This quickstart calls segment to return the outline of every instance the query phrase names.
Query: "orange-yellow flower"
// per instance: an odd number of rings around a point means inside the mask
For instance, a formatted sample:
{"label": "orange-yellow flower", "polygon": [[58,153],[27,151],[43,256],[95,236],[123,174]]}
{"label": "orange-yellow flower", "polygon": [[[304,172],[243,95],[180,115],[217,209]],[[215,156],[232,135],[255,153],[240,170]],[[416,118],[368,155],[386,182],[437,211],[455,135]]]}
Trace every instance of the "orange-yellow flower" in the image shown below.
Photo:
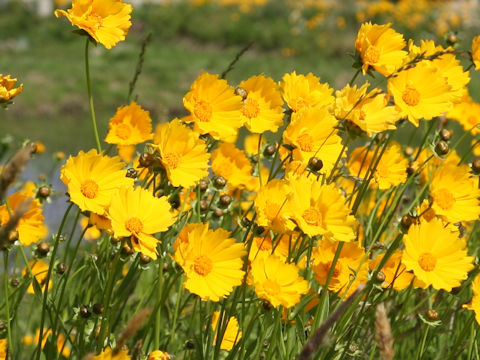
{"label": "orange-yellow flower", "polygon": [[166,231],[175,221],[175,217],[170,211],[171,206],[166,197],[155,198],[149,191],[142,188],[122,187],[113,198],[109,210],[109,216],[111,219],[114,236],[119,238],[126,237],[130,237],[133,249],[153,259],[157,259],[157,245],[159,241],[152,234]]}
{"label": "orange-yellow flower", "polygon": [[206,73],[202,73],[191,86],[190,91],[184,96],[183,101],[185,108],[192,114],[183,119],[188,122],[193,122],[195,130],[202,134],[208,133],[218,140],[229,141],[237,135],[238,129],[242,126],[244,121],[241,115],[240,109],[242,108],[242,98],[234,93],[234,89],[223,79],[219,79],[218,75]]}
{"label": "orange-yellow flower", "polygon": [[133,8],[130,4],[126,4],[121,0],[73,0],[72,4],[72,8],[66,11],[62,10],[55,10],[55,16],[58,17],[66,16],[72,24],[86,31],[93,39],[102,44],[109,50],[119,42],[124,40],[128,32],[131,25],[130,16]]}
{"label": "orange-yellow flower", "polygon": [[[402,258],[402,251],[396,250],[390,257],[380,271],[385,275],[385,279],[382,284],[382,288],[392,288],[398,291],[404,289],[410,285],[414,278],[414,275],[406,270],[405,265],[401,262]],[[371,270],[375,270],[378,265],[383,258],[385,254],[380,254],[371,261],[369,266]]]}
{"label": "orange-yellow flower", "polygon": [[14,87],[17,81],[16,77],[12,79],[10,75],[5,75],[0,74],[0,103],[9,101],[22,92],[23,88],[23,84],[19,84],[21,85],[15,89]]}
{"label": "orange-yellow flower", "polygon": [[220,143],[217,149],[212,153],[212,165],[211,163],[212,172],[216,175],[224,177],[232,187],[244,187],[249,183],[252,177],[252,171],[253,169],[251,164],[244,152],[236,148],[234,144],[228,143]]}
{"label": "orange-yellow flower", "polygon": [[[39,283],[42,290],[42,292],[47,285],[45,284],[49,267],[47,263],[41,260],[33,260],[29,262],[32,273],[38,283]],[[30,284],[26,292],[30,294],[35,294],[33,283]],[[22,272],[22,276],[26,276],[29,272],[26,266]],[[52,281],[51,278],[48,284],[48,289],[51,289],[52,285]]]}
{"label": "orange-yellow flower", "polygon": [[170,360],[172,357],[166,352],[164,352],[159,350],[155,350],[149,354],[148,360]]}
{"label": "orange-yellow flower", "polygon": [[[233,316],[228,319],[224,319],[223,322],[226,321],[226,325],[220,325],[225,328],[220,346],[220,348],[225,350],[230,351],[235,345],[242,337],[242,331],[239,329],[238,320]],[[212,317],[212,323],[211,325],[213,330],[216,331],[219,322],[220,312],[216,310]],[[214,343],[216,343],[217,339],[217,334],[216,332]]]}
{"label": "orange-yellow flower", "polygon": [[117,352],[113,352],[113,351],[110,347],[106,347],[100,354],[93,357],[92,360],[130,360],[131,358],[132,357],[128,355],[128,350],[120,350]]}
{"label": "orange-yellow flower", "polygon": [[472,41],[472,60],[475,66],[475,70],[479,70],[480,68],[480,35],[478,36],[476,36]]}

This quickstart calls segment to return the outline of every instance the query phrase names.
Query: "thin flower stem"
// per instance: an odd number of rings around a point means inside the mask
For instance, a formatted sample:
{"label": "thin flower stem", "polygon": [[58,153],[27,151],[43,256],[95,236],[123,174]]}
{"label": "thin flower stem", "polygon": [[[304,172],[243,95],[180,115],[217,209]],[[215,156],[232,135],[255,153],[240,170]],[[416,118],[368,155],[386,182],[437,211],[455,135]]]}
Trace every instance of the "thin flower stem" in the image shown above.
{"label": "thin flower stem", "polygon": [[[160,256],[158,268],[157,292],[157,298],[160,302],[162,298],[163,282],[163,266],[164,260],[163,256]],[[161,318],[161,307],[156,313],[155,324],[154,345],[155,349],[159,349],[160,341]]]}
{"label": "thin flower stem", "polygon": [[[50,261],[44,288],[44,295],[42,307],[40,327],[39,334],[39,339],[43,339],[43,334],[48,297],[48,285],[50,281],[56,254],[57,252],[62,232],[66,222],[68,215],[74,204],[71,202],[66,211],[63,217],[59,228],[56,237]],[[36,351],[36,360],[39,360],[41,355],[42,349],[42,341],[39,341]]]}
{"label": "thin flower stem", "polygon": [[421,344],[418,350],[416,358],[417,360],[421,359],[423,354],[429,330],[430,326],[429,325],[425,325],[425,327],[426,327],[423,335]]}
{"label": "thin flower stem", "polygon": [[5,307],[7,327],[8,347],[10,350],[10,354],[15,354],[12,339],[12,333],[10,319],[9,295],[8,278],[8,251],[4,249],[4,280],[5,302]]}
{"label": "thin flower stem", "polygon": [[100,153],[102,150],[98,132],[95,114],[92,94],[90,77],[89,60],[89,44],[90,40],[88,36],[86,40],[85,51],[85,63],[86,77],[88,94],[90,110],[93,128],[95,140],[98,152]]}
{"label": "thin flower stem", "polygon": [[361,71],[361,69],[357,69],[356,73],[354,75],[349,83],[350,86],[352,86],[354,82],[360,73]]}

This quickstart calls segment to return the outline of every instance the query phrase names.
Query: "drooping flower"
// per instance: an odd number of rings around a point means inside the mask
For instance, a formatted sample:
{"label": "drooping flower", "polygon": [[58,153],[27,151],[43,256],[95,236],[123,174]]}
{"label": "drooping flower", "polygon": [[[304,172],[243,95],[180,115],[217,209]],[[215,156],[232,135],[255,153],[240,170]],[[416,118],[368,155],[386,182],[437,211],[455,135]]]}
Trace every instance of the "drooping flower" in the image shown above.
{"label": "drooping flower", "polygon": [[297,75],[295,71],[291,73],[283,75],[283,81],[279,84],[282,90],[282,94],[285,101],[290,109],[295,112],[309,108],[324,107],[328,107],[334,103],[334,97],[332,96],[333,90],[327,83],[321,83],[319,78],[310,73],[306,75]]}
{"label": "drooping flower", "polygon": [[367,93],[367,89],[371,85],[367,82],[359,88],[355,84],[352,88],[349,84],[343,89],[336,92],[335,109],[335,116],[339,119],[344,119],[353,123],[370,136],[374,133],[382,132],[388,130],[396,129],[395,123],[398,119],[398,113],[394,106],[388,106],[389,95],[383,93],[380,89],[376,88]]}
{"label": "drooping flower", "polygon": [[[336,293],[340,296],[349,295],[361,284],[365,284],[368,279],[368,259],[363,248],[359,243],[355,242],[344,243],[333,271],[332,276],[328,285],[328,289]],[[331,241],[327,239],[323,239],[318,242],[318,246],[314,248],[312,254],[314,277],[321,285],[326,285],[329,274],[339,245],[339,241]]]}
{"label": "drooping flower", "polygon": [[314,157],[322,160],[323,166],[320,173],[330,173],[333,168],[343,149],[342,140],[338,134],[338,130],[336,129],[337,121],[325,108],[313,108],[292,114],[291,121],[283,133],[283,139],[285,144],[289,144],[294,146],[293,154],[293,160],[298,161],[304,164],[308,164],[309,160]]}
{"label": "drooping flower", "polygon": [[[385,279],[381,285],[384,288],[389,288],[391,287],[397,291],[402,290],[406,288],[410,285],[414,278],[413,274],[407,271],[404,264],[402,262],[402,250],[396,250],[390,257],[382,268],[380,269],[385,277]],[[369,266],[371,270],[375,270],[379,264],[382,260],[385,254],[380,254],[371,261]]]}
{"label": "drooping flower", "polygon": [[475,315],[475,318],[478,324],[480,324],[480,274],[477,274],[472,283],[472,286],[473,296],[470,304],[467,304],[463,305],[463,307],[474,311]]}
{"label": "drooping flower", "polygon": [[166,352],[164,352],[159,350],[155,350],[149,354],[148,360],[169,360],[173,357],[171,355]]}
{"label": "drooping flower", "polygon": [[[33,199],[31,195],[24,191],[20,191],[13,194],[7,198],[8,208],[6,204],[0,206],[0,226],[5,225],[11,219],[10,212],[14,214],[15,212],[22,203],[26,201],[30,201],[29,208],[20,219],[15,230],[18,232],[18,241],[25,247],[37,242],[46,235],[46,228],[44,224],[44,218],[40,201],[37,199]],[[16,234],[10,234],[15,237],[16,237]]]}
{"label": "drooping flower", "polygon": [[368,22],[361,25],[356,39],[355,46],[362,60],[362,71],[365,75],[370,66],[380,73],[386,76],[392,74],[396,69],[402,65],[403,59],[406,53],[403,49],[406,45],[403,35],[390,28],[391,24],[382,25],[374,24]]}
{"label": "drooping flower", "polygon": [[258,258],[252,262],[249,276],[249,280],[255,289],[255,292],[259,298],[269,301],[272,306],[277,307],[281,305],[287,308],[295,306],[300,300],[302,295],[308,293],[309,287],[308,282],[298,274],[299,270],[295,264],[288,264],[275,255],[271,255],[265,258]]}
{"label": "drooping flower", "polygon": [[7,102],[9,101],[22,92],[23,88],[23,84],[20,84],[20,86],[15,88],[15,83],[16,85],[17,79],[15,78],[11,78],[11,75],[5,75],[0,74],[0,103]]}
{"label": "drooping flower", "polygon": [[206,73],[202,73],[195,81],[192,85],[189,92],[184,96],[183,101],[185,108],[189,111],[191,115],[183,119],[188,122],[193,122],[195,131],[204,134],[208,133],[218,140],[229,141],[237,135],[238,130],[243,124],[243,120],[240,111],[242,107],[242,98],[234,93],[234,89],[228,85],[227,80],[219,79],[218,75]]}
{"label": "drooping flower", "polygon": [[243,102],[241,113],[246,127],[253,133],[262,133],[266,131],[276,132],[279,127],[283,124],[283,101],[278,86],[273,79],[260,75],[254,76],[240,83],[239,87],[245,90],[247,95]]}
{"label": "drooping flower", "polygon": [[333,183],[328,185],[315,180],[301,176],[299,177],[290,179],[289,184],[291,190],[291,194],[288,202],[291,208],[293,218],[300,229],[306,234],[310,236],[322,235],[332,240],[341,241],[353,241],[355,238],[353,227],[355,223],[355,219],[350,213],[351,211],[345,203],[345,199],[339,189]]}
{"label": "drooping flower", "polygon": [[152,121],[149,112],[143,109],[136,102],[132,101],[129,106],[123,106],[118,108],[116,114],[110,119],[109,126],[109,131],[105,139],[106,143],[118,145],[119,153],[125,161],[130,162],[135,151],[135,145],[146,141],[152,139]]}
{"label": "drooping flower", "polygon": [[394,97],[394,102],[401,117],[406,117],[413,125],[418,126],[420,119],[430,120],[434,117],[439,116],[451,109],[453,105],[452,100],[451,86],[447,82],[446,78],[442,76],[438,69],[430,65],[425,61],[421,61],[414,66],[406,70],[401,71],[394,77],[389,78],[387,86],[389,93]]}
{"label": "drooping flower", "polygon": [[444,216],[450,222],[454,223],[462,221],[473,221],[478,219],[480,215],[480,204],[479,200],[480,194],[480,190],[477,186],[477,182],[476,178],[470,177],[468,166],[458,167],[456,163],[444,163],[434,174],[430,184],[430,193],[433,201],[432,207],[436,215]]}
{"label": "drooping flower", "polygon": [[100,354],[93,357],[92,360],[130,360],[131,358],[132,357],[128,355],[128,350],[120,350],[116,352],[114,352],[108,345]]}
{"label": "drooping flower", "polygon": [[[220,325],[225,327],[225,329],[220,346],[220,349],[230,351],[235,345],[242,337],[242,332],[239,328],[238,321],[236,318],[232,316],[227,321],[226,325]],[[216,331],[218,324],[220,316],[220,311],[215,311],[212,317],[212,321],[211,325],[213,330]],[[216,344],[217,338],[217,331],[213,342]]]}
{"label": "drooping flower", "polygon": [[208,223],[204,224],[191,224],[183,229],[174,245],[175,251],[174,259],[183,269],[185,273],[186,279],[184,283],[184,287],[193,293],[199,296],[203,301],[210,300],[216,302],[230,294],[234,287],[240,285],[243,279],[244,273],[242,269],[243,263],[242,257],[246,254],[243,244],[236,243],[235,239],[231,238],[229,232],[221,228],[215,230],[209,229]]}
{"label": "drooping flower", "polygon": [[54,15],[58,18],[64,16],[74,25],[84,30],[96,41],[104,45],[107,49],[111,49],[119,42],[124,40],[131,26],[130,15],[133,9],[130,4],[126,4],[121,0],[73,0],[72,4],[72,8],[66,11],[62,10],[56,10]]}
{"label": "drooping flower", "polygon": [[475,70],[479,70],[480,68],[480,35],[473,38],[472,43],[472,47],[471,51],[472,55],[472,60],[475,66]]}
{"label": "drooping flower", "polygon": [[157,233],[167,231],[170,226],[175,222],[175,216],[170,212],[171,206],[166,197],[163,196],[159,198],[155,197],[148,191],[142,188],[122,187],[113,198],[108,212],[111,220],[114,236],[118,238],[126,237],[130,238],[133,249],[153,259],[157,259],[157,245],[159,241],[152,235]]}
{"label": "drooping flower", "polygon": [[68,189],[71,201],[78,205],[82,211],[91,211],[101,215],[105,214],[105,210],[109,206],[115,192],[122,186],[131,186],[134,180],[126,177],[125,163],[121,162],[120,157],[111,157],[98,153],[94,148],[86,153],[82,151],[75,157],[70,156],[66,163],[61,169],[61,179]]}
{"label": "drooping flower", "polygon": [[475,266],[473,264],[474,258],[467,255],[466,243],[464,239],[458,238],[458,234],[445,227],[442,221],[438,219],[433,219],[429,222],[422,222],[410,226],[408,233],[404,237],[405,250],[404,251],[402,261],[405,265],[407,270],[412,270],[417,278],[427,286],[431,286],[438,290],[442,289],[449,292],[455,287],[460,286],[462,280],[466,279],[470,270]]}
{"label": "drooping flower", "polygon": [[162,163],[173,186],[182,186],[187,188],[193,186],[200,180],[208,175],[208,163],[210,155],[207,151],[205,142],[198,137],[198,133],[183,125],[177,118],[171,122],[162,124],[157,127],[154,138],[155,149],[158,151]]}
{"label": "drooping flower", "polygon": [[286,181],[279,179],[273,179],[260,189],[255,200],[255,208],[258,216],[257,221],[258,225],[266,227],[278,233],[283,233],[293,230],[295,226],[293,222],[289,220],[292,215],[290,205],[287,199],[291,191]]}
{"label": "drooping flower", "polygon": [[228,143],[220,143],[217,149],[212,153],[212,162],[211,167],[212,171],[215,175],[224,177],[232,187],[244,187],[248,184],[252,177],[252,171],[253,169],[251,164],[244,152],[236,148],[234,144]]}
{"label": "drooping flower", "polygon": [[[42,290],[43,291],[47,284],[45,284],[48,272],[49,266],[47,263],[41,260],[33,260],[29,262],[29,265],[33,275],[38,283],[39,283]],[[35,294],[34,290],[33,283],[30,283],[26,293]],[[26,266],[22,271],[22,276],[28,276],[29,272]],[[48,284],[48,289],[51,289],[52,285],[52,281],[51,278]]]}

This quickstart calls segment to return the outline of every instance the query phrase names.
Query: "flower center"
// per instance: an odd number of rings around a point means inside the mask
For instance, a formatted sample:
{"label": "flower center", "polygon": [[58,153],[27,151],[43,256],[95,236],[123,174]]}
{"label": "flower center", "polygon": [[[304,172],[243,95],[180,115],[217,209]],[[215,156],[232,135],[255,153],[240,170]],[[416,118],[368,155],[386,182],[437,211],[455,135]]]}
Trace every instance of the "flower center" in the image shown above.
{"label": "flower center", "polygon": [[85,20],[88,24],[87,26],[91,29],[94,30],[98,30],[103,24],[103,18],[99,15],[91,10],[91,12],[87,14]]}
{"label": "flower center", "polygon": [[250,119],[255,118],[257,117],[260,111],[260,107],[258,102],[254,99],[249,99],[247,98],[243,104],[243,106],[241,109],[242,114],[246,117]]}
{"label": "flower center", "polygon": [[271,296],[275,296],[278,295],[281,289],[278,283],[269,279],[266,279],[263,283],[263,287],[266,293]]}
{"label": "flower center", "polygon": [[452,208],[456,201],[455,198],[450,190],[443,188],[437,191],[433,194],[434,200],[434,201],[438,206],[444,210],[448,210]]}
{"label": "flower center", "polygon": [[202,276],[207,276],[211,271],[213,266],[212,263],[211,259],[203,255],[201,255],[195,258],[193,267],[195,272],[198,274]]}
{"label": "flower center", "polygon": [[87,180],[81,184],[80,190],[82,194],[86,197],[90,199],[92,199],[96,197],[98,193],[98,184],[93,180]]}
{"label": "flower center", "polygon": [[322,222],[322,214],[317,209],[310,207],[310,208],[305,210],[302,215],[303,219],[305,220],[307,224],[314,226],[319,226]]}
{"label": "flower center", "polygon": [[126,221],[125,226],[126,229],[133,234],[137,234],[141,232],[143,228],[143,224],[139,218],[135,217],[131,217]]}
{"label": "flower center", "polygon": [[296,111],[298,111],[309,107],[309,105],[307,101],[303,98],[301,97],[296,100]]}
{"label": "flower center", "polygon": [[197,102],[196,101],[194,108],[194,115],[202,122],[207,122],[211,120],[212,114],[212,107],[209,103],[202,100],[201,100]]}
{"label": "flower center", "polygon": [[407,85],[407,86],[402,96],[402,100],[408,105],[411,106],[415,106],[419,104],[420,100],[420,93],[412,86]]}
{"label": "flower center", "polygon": [[164,164],[165,164],[171,169],[175,169],[179,166],[180,162],[180,156],[176,153],[167,153],[162,157]]}
{"label": "flower center", "polygon": [[376,64],[378,61],[380,57],[380,52],[375,46],[371,45],[366,49],[364,61],[367,63],[372,64]]}
{"label": "flower center", "polygon": [[297,138],[297,142],[301,150],[305,152],[312,152],[313,150],[313,138],[311,135],[307,134],[302,134]]}
{"label": "flower center", "polygon": [[116,126],[115,133],[117,136],[123,140],[124,140],[128,139],[131,133],[131,128],[128,124],[122,123],[121,123]]}
{"label": "flower center", "polygon": [[437,259],[430,253],[426,252],[426,253],[421,254],[418,260],[419,265],[423,270],[428,272],[433,271],[436,265]]}

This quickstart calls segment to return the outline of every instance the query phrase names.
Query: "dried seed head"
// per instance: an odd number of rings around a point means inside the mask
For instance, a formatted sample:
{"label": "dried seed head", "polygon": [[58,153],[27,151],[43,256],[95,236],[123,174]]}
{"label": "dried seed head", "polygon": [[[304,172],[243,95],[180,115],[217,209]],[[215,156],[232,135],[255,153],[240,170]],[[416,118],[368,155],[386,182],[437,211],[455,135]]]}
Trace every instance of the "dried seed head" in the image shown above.
{"label": "dried seed head", "polygon": [[378,347],[380,350],[381,360],[390,360],[394,358],[395,352],[393,346],[393,338],[390,323],[384,303],[380,303],[376,308],[375,329],[375,335]]}

